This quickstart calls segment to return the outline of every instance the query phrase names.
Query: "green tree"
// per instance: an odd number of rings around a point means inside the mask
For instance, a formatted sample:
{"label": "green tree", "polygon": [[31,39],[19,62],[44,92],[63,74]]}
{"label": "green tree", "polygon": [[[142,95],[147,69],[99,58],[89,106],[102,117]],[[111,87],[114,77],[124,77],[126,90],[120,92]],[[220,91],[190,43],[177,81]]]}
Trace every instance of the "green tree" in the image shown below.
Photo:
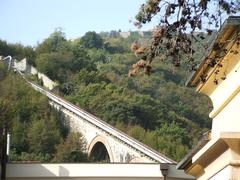
{"label": "green tree", "polygon": [[81,45],[82,43],[83,47],[88,48],[102,48],[103,46],[103,41],[100,35],[99,36],[96,32],[92,31],[93,32],[87,32],[81,39]]}
{"label": "green tree", "polygon": [[108,54],[105,50],[101,49],[89,49],[88,52],[89,57],[91,60],[91,62],[97,64],[102,63],[106,63],[108,60],[109,59]]}
{"label": "green tree", "polygon": [[1,94],[0,99],[0,147],[2,147],[5,145],[6,135],[10,130],[12,125],[12,121],[14,112],[15,111],[13,101],[16,99],[15,82],[12,76],[8,74],[2,62],[0,62],[0,90]]}
{"label": "green tree", "polygon": [[124,42],[123,38],[119,37],[120,38],[110,38],[106,39],[106,41],[104,43],[104,49],[110,53],[112,54],[119,53],[124,53],[129,52],[129,46],[127,42],[126,43],[126,39]]}
{"label": "green tree", "polygon": [[[15,157],[10,157],[11,160],[16,160],[20,159],[29,160],[33,160],[35,156],[35,160],[40,159],[40,156],[45,158],[47,161],[47,157],[51,157],[54,152],[55,154],[55,146],[60,143],[60,133],[58,129],[56,116],[52,112],[49,108],[48,102],[47,98],[41,95],[26,85],[24,81],[11,71],[7,72],[2,63],[0,65],[0,89],[1,93],[0,100],[0,137],[1,149],[6,143],[6,133],[10,131],[12,135],[12,147],[14,150]],[[23,159],[28,157],[31,159]],[[16,158],[17,155],[20,158]]]}
{"label": "green tree", "polygon": [[60,133],[56,126],[54,126],[47,122],[43,120],[34,120],[29,127],[28,134],[29,143],[30,151],[32,154],[33,152],[36,154],[42,153],[51,155],[51,156],[55,153],[56,149],[56,145],[60,143],[61,139]]}
{"label": "green tree", "polygon": [[7,158],[6,153],[7,139],[7,135],[10,131],[13,122],[12,120],[14,112],[14,105],[12,101],[15,97],[15,90],[14,83],[12,80],[12,77],[8,75],[4,66],[2,62],[0,62],[0,90],[1,94],[0,99],[0,153],[1,179],[5,179],[6,175],[6,166]]}
{"label": "green tree", "polygon": [[77,75],[77,82],[80,83],[84,83],[86,85],[94,83],[105,82],[109,82],[109,81],[105,75],[105,74],[102,73],[97,71],[87,71],[86,69],[82,69]]}
{"label": "green tree", "polygon": [[70,67],[71,71],[76,72],[80,71],[81,69],[94,70],[96,69],[96,64],[95,66],[94,62],[89,55],[85,48],[84,49],[78,40],[77,42],[72,45],[72,50],[74,57],[73,61],[69,64],[69,69]]}
{"label": "green tree", "polygon": [[18,60],[20,60],[24,58],[27,58],[29,63],[34,65],[34,62],[36,57],[35,52],[31,46],[24,46],[18,43],[16,44],[10,44],[5,41],[1,40],[0,41],[0,55],[2,56],[6,56],[10,55]]}
{"label": "green tree", "polygon": [[65,141],[58,145],[56,154],[55,155],[53,161],[56,162],[84,162],[88,161],[88,158],[86,152],[86,144],[83,136],[79,133],[70,132],[68,136]]}
{"label": "green tree", "polygon": [[52,157],[48,154],[40,153],[38,154],[34,153],[22,152],[18,153],[16,149],[11,149],[10,156],[10,160],[13,161],[31,161],[46,162],[50,162],[51,158]]}
{"label": "green tree", "polygon": [[144,142],[146,137],[146,133],[145,129],[144,129],[140,126],[134,126],[128,129],[130,130],[127,132],[128,134],[141,142]]}
{"label": "green tree", "polygon": [[70,71],[69,67],[70,67],[73,60],[73,55],[70,51],[70,53],[64,53],[64,54],[56,52],[53,52],[49,53],[44,53],[39,55],[36,60],[37,67],[40,71],[48,76],[52,79],[54,80],[58,80],[60,82],[64,82],[67,78],[70,73]]}
{"label": "green tree", "polygon": [[[28,131],[28,127],[27,123],[24,123],[19,120],[14,120],[13,126],[12,129],[12,148],[15,149],[16,154],[21,154],[23,152],[28,152],[29,150],[29,140],[27,135]],[[15,158],[11,157],[11,160],[16,160]]]}
{"label": "green tree", "polygon": [[0,40],[0,53],[2,56],[6,56],[10,55],[10,51],[12,50],[10,50],[8,45],[6,41],[2,40]]}
{"label": "green tree", "polygon": [[40,44],[36,47],[36,54],[39,55],[43,53],[57,52],[62,51],[66,51],[68,49],[67,40],[66,40],[64,32],[60,31],[62,30],[56,29],[51,35]]}

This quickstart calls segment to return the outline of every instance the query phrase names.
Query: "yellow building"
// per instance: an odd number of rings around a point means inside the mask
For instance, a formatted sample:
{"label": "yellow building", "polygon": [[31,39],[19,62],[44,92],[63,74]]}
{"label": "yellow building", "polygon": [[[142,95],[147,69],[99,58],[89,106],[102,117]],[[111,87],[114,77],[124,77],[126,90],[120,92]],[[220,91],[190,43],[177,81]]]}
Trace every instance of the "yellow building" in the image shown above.
{"label": "yellow building", "polygon": [[212,128],[211,133],[205,135],[204,139],[176,166],[180,169],[184,169],[186,173],[194,176],[200,180],[205,180],[209,179],[214,180],[240,180],[240,17],[229,17],[225,22],[219,31],[210,47],[206,52],[199,67],[195,73],[193,73],[186,85],[192,87],[196,87],[197,92],[202,93],[210,97],[213,105],[213,109],[209,115],[212,120]]}

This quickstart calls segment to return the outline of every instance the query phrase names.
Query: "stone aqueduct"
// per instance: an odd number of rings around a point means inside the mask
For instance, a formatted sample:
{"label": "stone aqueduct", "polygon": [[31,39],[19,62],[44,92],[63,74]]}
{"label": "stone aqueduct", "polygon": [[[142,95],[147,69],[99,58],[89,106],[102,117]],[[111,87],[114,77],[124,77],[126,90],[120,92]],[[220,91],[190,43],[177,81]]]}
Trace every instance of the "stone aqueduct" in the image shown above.
{"label": "stone aqueduct", "polygon": [[105,122],[101,120],[89,113],[83,110],[62,98],[56,95],[42,87],[38,85],[31,82],[27,81],[29,85],[30,85],[36,90],[47,96],[49,98],[50,104],[62,112],[65,116],[68,121],[71,130],[81,132],[86,139],[87,149],[88,154],[97,160],[105,160],[109,162],[118,162],[122,163],[137,162],[151,163],[156,162],[173,164],[175,162],[161,154],[141,143],[129,136],[116,129]]}

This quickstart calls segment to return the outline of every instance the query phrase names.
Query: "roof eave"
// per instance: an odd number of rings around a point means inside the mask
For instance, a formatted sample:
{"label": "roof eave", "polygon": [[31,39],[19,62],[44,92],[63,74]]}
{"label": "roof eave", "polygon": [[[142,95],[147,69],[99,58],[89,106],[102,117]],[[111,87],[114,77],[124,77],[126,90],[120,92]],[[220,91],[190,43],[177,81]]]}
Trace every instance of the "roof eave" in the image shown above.
{"label": "roof eave", "polygon": [[205,132],[201,138],[201,139],[198,143],[184,158],[177,164],[176,169],[185,169],[190,166],[192,165],[192,157],[205,145],[210,141],[211,137],[211,133],[212,132],[208,131],[206,132]]}
{"label": "roof eave", "polygon": [[196,71],[192,73],[188,79],[185,84],[185,86],[190,87],[196,87],[199,81],[198,80],[201,75],[201,71],[203,67],[207,60],[207,58],[212,52],[213,47],[218,43],[221,38],[226,32],[229,28],[238,25],[240,25],[240,16],[230,16],[224,23],[221,27],[217,34],[215,36],[211,44],[202,57],[200,62],[201,62],[198,66]]}

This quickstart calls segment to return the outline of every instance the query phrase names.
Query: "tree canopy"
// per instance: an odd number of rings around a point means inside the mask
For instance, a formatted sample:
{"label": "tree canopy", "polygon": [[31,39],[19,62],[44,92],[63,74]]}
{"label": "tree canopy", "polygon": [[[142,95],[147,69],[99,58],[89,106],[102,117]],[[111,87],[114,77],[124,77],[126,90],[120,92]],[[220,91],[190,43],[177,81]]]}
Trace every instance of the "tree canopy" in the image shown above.
{"label": "tree canopy", "polygon": [[96,32],[92,31],[94,32],[88,32],[81,38],[81,42],[83,46],[83,47],[88,48],[102,48],[103,46],[103,41],[100,35],[99,36]]}
{"label": "tree canopy", "polygon": [[[0,101],[0,159],[3,158],[2,150],[6,145],[6,139],[7,133],[11,133],[12,136],[11,141],[11,148],[9,160],[12,161],[32,161],[49,162],[53,160],[60,160],[65,158],[65,153],[59,153],[70,146],[79,150],[72,154],[68,154],[69,162],[77,162],[87,161],[87,156],[84,150],[85,146],[84,139],[80,133],[69,133],[69,129],[65,125],[66,121],[60,113],[49,105],[47,98],[34,90],[25,83],[25,81],[12,72],[7,72],[2,62],[0,62],[0,93],[1,91]],[[71,137],[77,137],[82,139],[73,139]]]}

